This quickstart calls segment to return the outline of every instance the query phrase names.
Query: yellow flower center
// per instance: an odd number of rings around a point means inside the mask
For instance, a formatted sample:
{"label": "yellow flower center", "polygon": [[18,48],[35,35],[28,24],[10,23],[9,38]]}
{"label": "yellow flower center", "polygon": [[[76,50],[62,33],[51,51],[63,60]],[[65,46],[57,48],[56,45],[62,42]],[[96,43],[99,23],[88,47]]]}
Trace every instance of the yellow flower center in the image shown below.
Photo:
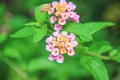
{"label": "yellow flower center", "polygon": [[68,51],[64,48],[61,48],[60,50],[61,54],[63,54],[67,52]]}

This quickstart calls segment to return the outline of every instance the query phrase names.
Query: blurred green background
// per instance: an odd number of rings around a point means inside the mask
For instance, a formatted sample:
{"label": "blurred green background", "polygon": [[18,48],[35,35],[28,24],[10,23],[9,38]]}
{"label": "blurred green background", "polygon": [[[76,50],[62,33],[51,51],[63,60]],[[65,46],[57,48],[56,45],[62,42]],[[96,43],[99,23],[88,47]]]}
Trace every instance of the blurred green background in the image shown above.
{"label": "blurred green background", "polygon": [[[32,38],[32,37],[23,38],[17,39],[11,38],[10,35],[11,34],[24,27],[25,27],[24,24],[34,20],[34,15],[33,11],[36,6],[45,3],[49,3],[55,0],[3,0],[1,1],[0,2],[0,80],[94,80],[91,74],[85,69],[80,65],[80,59],[79,54],[81,53],[76,53],[76,55],[72,57],[69,57],[65,55],[65,60],[63,64],[59,64],[55,62],[51,62],[47,59],[49,54],[43,47],[45,47],[44,41],[45,39],[41,40],[43,41],[38,43],[33,43]],[[110,21],[115,23],[116,24],[114,27],[102,30],[93,35],[94,41],[107,40],[115,48],[119,50],[120,50],[120,0],[68,0],[66,1],[71,1],[77,5],[76,13],[77,12],[81,16],[80,20],[83,24],[84,22],[99,21]],[[120,64],[110,61],[104,61],[105,64],[107,68],[109,74],[110,80],[120,80]],[[95,42],[91,42],[87,44],[92,44]]]}

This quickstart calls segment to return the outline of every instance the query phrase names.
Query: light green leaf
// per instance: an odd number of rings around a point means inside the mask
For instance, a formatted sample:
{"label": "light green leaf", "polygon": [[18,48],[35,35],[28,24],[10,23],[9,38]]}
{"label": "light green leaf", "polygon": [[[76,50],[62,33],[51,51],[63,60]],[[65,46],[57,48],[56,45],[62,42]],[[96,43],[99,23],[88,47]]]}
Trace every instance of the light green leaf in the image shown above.
{"label": "light green leaf", "polygon": [[38,24],[37,22],[30,22],[25,24],[27,26],[34,26]]}
{"label": "light green leaf", "polygon": [[34,11],[36,21],[40,23],[43,23],[48,21],[48,16],[47,12],[40,12],[40,9],[41,5],[37,7],[36,7]]}
{"label": "light green leaf", "polygon": [[34,35],[35,31],[33,27],[27,27],[23,28],[11,35],[11,37],[16,38],[21,38],[30,36]]}
{"label": "light green leaf", "polygon": [[47,32],[47,25],[44,25],[40,28],[36,28],[36,32],[34,36],[33,37],[33,41],[36,43],[40,41],[44,36],[45,38],[45,36]]}
{"label": "light green leaf", "polygon": [[114,25],[114,23],[110,22],[87,22],[89,23],[85,23],[83,24],[84,28],[84,29],[88,29],[91,34],[93,34],[98,31],[104,28],[106,28]]}
{"label": "light green leaf", "polygon": [[90,46],[90,48],[89,46],[90,51],[97,53],[102,54],[106,53],[112,50],[113,48],[109,42],[104,40],[100,40],[93,42]]}
{"label": "light green leaf", "polygon": [[99,58],[85,55],[83,55],[80,60],[81,65],[83,66],[92,74],[95,79],[96,80],[109,80],[108,74],[104,64],[103,63]]}
{"label": "light green leaf", "polygon": [[2,43],[7,39],[8,35],[4,33],[0,33],[0,43]]}
{"label": "light green leaf", "polygon": [[17,59],[21,59],[21,57],[19,51],[12,47],[6,47],[3,51],[4,55],[11,58]]}
{"label": "light green leaf", "polygon": [[117,55],[118,51],[117,49],[114,49],[108,54],[113,57],[113,56]]}
{"label": "light green leaf", "polygon": [[68,23],[63,30],[69,32],[76,34],[78,36],[79,36],[80,39],[84,42],[88,42],[92,40],[92,37],[89,31],[83,27],[83,24],[79,23]]}
{"label": "light green leaf", "polygon": [[55,67],[55,64],[50,62],[48,59],[44,58],[36,58],[38,59],[34,59],[29,62],[28,67],[28,71],[31,72],[32,72],[40,70],[45,70],[43,69],[47,70],[45,69],[50,69]]}

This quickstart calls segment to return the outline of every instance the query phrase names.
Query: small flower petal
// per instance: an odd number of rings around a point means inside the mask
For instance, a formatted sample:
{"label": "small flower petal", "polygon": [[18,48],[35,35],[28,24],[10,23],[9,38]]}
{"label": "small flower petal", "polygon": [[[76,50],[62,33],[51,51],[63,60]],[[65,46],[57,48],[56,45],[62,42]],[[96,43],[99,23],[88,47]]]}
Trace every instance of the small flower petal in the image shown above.
{"label": "small flower petal", "polygon": [[58,36],[59,32],[60,31],[55,31],[57,32],[53,32],[53,34],[56,38]]}
{"label": "small flower petal", "polygon": [[68,13],[66,12],[64,13],[62,13],[62,17],[63,19],[67,19],[68,17]]}
{"label": "small flower petal", "polygon": [[66,20],[61,18],[61,20],[60,18],[58,23],[61,25],[65,25],[66,24]]}
{"label": "small flower petal", "polygon": [[73,49],[69,50],[68,49],[68,54],[69,56],[73,56],[75,53]]}
{"label": "small flower petal", "polygon": [[55,24],[54,26],[54,30],[59,31],[62,29],[62,26],[58,25],[60,24]]}
{"label": "small flower petal", "polygon": [[49,44],[47,45],[46,46],[46,50],[50,52],[54,49],[53,45]]}
{"label": "small flower petal", "polygon": [[48,58],[51,62],[52,61],[56,59],[56,57],[51,54],[50,54]]}
{"label": "small flower petal", "polygon": [[59,49],[58,48],[54,48],[56,49],[52,50],[51,54],[54,56],[57,56],[59,53]]}
{"label": "small flower petal", "polygon": [[67,45],[65,45],[68,50],[72,49],[73,48],[71,43],[69,42],[67,43],[65,44]]}
{"label": "small flower petal", "polygon": [[53,16],[50,18],[50,22],[53,23],[57,20],[55,16]]}
{"label": "small flower petal", "polygon": [[56,62],[61,63],[63,63],[64,59],[63,55],[59,54],[56,58]]}

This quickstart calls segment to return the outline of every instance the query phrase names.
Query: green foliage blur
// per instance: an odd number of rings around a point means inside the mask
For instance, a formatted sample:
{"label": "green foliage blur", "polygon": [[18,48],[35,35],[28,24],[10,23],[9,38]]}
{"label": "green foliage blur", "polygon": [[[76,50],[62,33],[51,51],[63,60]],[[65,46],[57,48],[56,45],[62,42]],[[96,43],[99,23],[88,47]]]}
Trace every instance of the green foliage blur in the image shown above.
{"label": "green foliage blur", "polygon": [[[33,42],[32,37],[22,38],[17,39],[15,38],[11,38],[11,36],[10,35],[14,33],[20,29],[24,28],[26,23],[30,22],[35,20],[34,13],[34,8],[39,5],[41,4],[48,3],[52,2],[54,0],[2,0],[0,3],[0,80],[94,80],[94,79],[90,73],[90,72],[85,69],[80,63],[84,62],[85,61],[80,61],[80,54],[82,53],[76,53],[76,55],[72,57],[69,57],[65,55],[65,60],[63,64],[59,64],[55,62],[52,62],[47,59],[49,54],[45,49],[45,38],[38,42],[36,40]],[[76,4],[77,7],[76,12],[81,16],[80,20],[83,24],[85,22],[98,21],[110,21],[115,23],[116,25],[113,27],[102,30],[93,35],[93,38],[95,40],[84,44],[89,45],[90,50],[96,53],[103,54],[101,53],[106,53],[105,55],[115,56],[115,53],[120,53],[120,1],[118,0],[68,0],[66,1],[71,1]],[[110,80],[120,80],[120,63],[119,65],[120,59],[120,54],[117,55],[117,60],[118,62],[109,61],[104,61],[106,68],[107,68]],[[32,35],[32,31],[27,33],[29,33],[29,35]],[[108,54],[107,54],[109,50],[113,50]],[[87,67],[89,64],[85,66]],[[101,75],[102,77],[102,74],[98,74]]]}

